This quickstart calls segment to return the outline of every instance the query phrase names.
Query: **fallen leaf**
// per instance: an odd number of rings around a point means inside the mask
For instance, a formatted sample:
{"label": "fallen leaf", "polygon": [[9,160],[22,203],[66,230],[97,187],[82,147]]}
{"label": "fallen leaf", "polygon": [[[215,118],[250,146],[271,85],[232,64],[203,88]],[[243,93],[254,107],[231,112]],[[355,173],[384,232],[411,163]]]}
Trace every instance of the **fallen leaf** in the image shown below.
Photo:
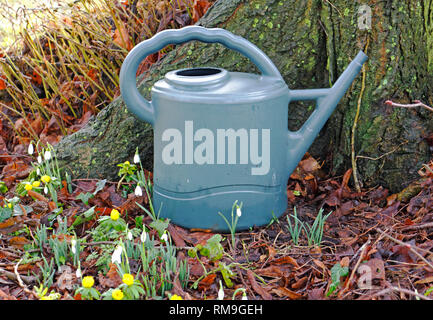
{"label": "fallen leaf", "polygon": [[0,300],[17,300],[17,298],[16,298],[12,295],[7,294],[7,293],[0,289]]}
{"label": "fallen leaf", "polygon": [[211,3],[207,1],[203,0],[194,0],[193,9],[193,13],[192,18],[194,23],[196,23],[206,12],[211,5]]}
{"label": "fallen leaf", "polygon": [[27,193],[30,196],[40,201],[42,201],[46,203],[48,203],[49,208],[52,210],[54,210],[50,208],[50,200],[46,198],[46,197],[39,193],[32,190],[28,190]]}
{"label": "fallen leaf", "polygon": [[275,264],[290,264],[296,267],[297,268],[299,268],[299,266],[296,260],[293,258],[289,256],[285,256],[273,260],[272,263]]}
{"label": "fallen leaf", "polygon": [[324,273],[326,273],[330,274],[330,272],[323,262],[320,261],[316,259],[313,259],[313,262],[322,269]]}
{"label": "fallen leaf", "polygon": [[115,31],[113,37],[113,43],[117,44],[120,47],[125,49],[129,51],[131,50],[133,46],[129,36],[128,30],[127,29],[123,23],[121,23],[117,29]]}
{"label": "fallen leaf", "polygon": [[100,272],[98,276],[99,284],[102,286],[106,288],[115,288],[121,284],[122,280],[119,275],[117,271],[117,267],[115,264],[111,263],[109,264],[110,268],[106,276],[102,276],[104,275]]}
{"label": "fallen leaf", "polygon": [[324,291],[324,289],[322,288],[314,288],[308,291],[308,300],[325,300]]}
{"label": "fallen leaf", "polygon": [[216,276],[216,274],[214,273],[208,275],[201,280],[198,285],[198,289],[201,291],[205,291],[210,288],[210,286],[214,283]]}
{"label": "fallen leaf", "polygon": [[18,248],[22,248],[24,245],[29,243],[29,239],[28,241],[26,238],[18,236],[14,236],[16,237],[12,237],[8,242],[10,246],[11,245]]}
{"label": "fallen leaf", "polygon": [[23,221],[21,217],[12,217],[1,223],[0,224],[0,233],[6,235],[13,232],[18,230],[22,228],[23,227],[22,222]]}
{"label": "fallen leaf", "polygon": [[292,300],[297,300],[303,297],[303,295],[299,294],[284,287],[280,287],[272,289],[272,292],[276,293],[279,297],[286,297]]}
{"label": "fallen leaf", "polygon": [[308,276],[306,276],[298,280],[290,286],[294,289],[298,289],[302,288],[306,284],[308,280]]}
{"label": "fallen leaf", "polygon": [[430,276],[423,279],[419,280],[418,279],[415,283],[414,281],[415,286],[417,284],[421,284],[432,283],[433,281],[433,276]]}
{"label": "fallen leaf", "polygon": [[347,257],[343,257],[340,261],[340,265],[343,267],[349,267],[349,263],[350,261],[349,257],[345,256]]}
{"label": "fallen leaf", "polygon": [[0,90],[2,90],[6,89],[6,84],[4,80],[5,78],[6,80],[6,76],[2,75],[0,77]]}
{"label": "fallen leaf", "polygon": [[364,264],[365,265],[369,266],[371,271],[371,278],[372,280],[376,279],[381,280],[385,280],[385,268],[383,260],[378,258],[375,258],[371,259]]}
{"label": "fallen leaf", "polygon": [[168,231],[176,246],[179,247],[185,247],[186,245],[185,241],[182,238],[178,233],[176,228],[171,224],[169,224],[168,229]]}
{"label": "fallen leaf", "polygon": [[255,270],[255,273],[261,276],[263,276],[275,278],[280,278],[284,276],[289,276],[290,274],[290,270],[284,270],[278,266],[272,265],[268,267]]}
{"label": "fallen leaf", "polygon": [[252,271],[251,270],[247,270],[247,276],[253,290],[258,294],[265,300],[272,300],[272,296],[271,295],[267,290],[262,287],[257,283],[254,275]]}
{"label": "fallen leaf", "polygon": [[62,265],[59,271],[61,273],[56,282],[56,284],[61,291],[66,290],[71,291],[74,287],[74,281],[76,277],[72,274],[72,270],[70,266]]}

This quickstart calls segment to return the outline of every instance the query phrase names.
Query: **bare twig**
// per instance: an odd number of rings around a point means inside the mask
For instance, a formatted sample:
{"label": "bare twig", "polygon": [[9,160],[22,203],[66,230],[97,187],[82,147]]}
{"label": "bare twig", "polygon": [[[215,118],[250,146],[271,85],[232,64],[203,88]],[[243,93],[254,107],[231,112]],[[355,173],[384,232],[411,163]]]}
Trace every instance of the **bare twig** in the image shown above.
{"label": "bare twig", "polygon": [[430,223],[426,223],[419,225],[415,225],[407,226],[401,229],[402,231],[419,230],[426,228],[432,228],[433,226],[433,222],[428,222]]}
{"label": "bare twig", "polygon": [[[2,268],[0,268],[0,275],[2,275],[6,276],[9,280],[18,281],[18,278],[14,272],[11,272],[6,270]],[[19,276],[21,277],[21,281],[23,281],[28,284],[29,284],[35,281],[36,279],[35,277],[27,276]]]}
{"label": "bare twig", "polygon": [[423,261],[433,270],[433,266],[431,262],[430,262],[426,259],[416,250],[414,248],[421,250],[421,249],[408,243],[405,243],[387,234],[378,228],[375,229],[380,232],[382,235],[391,240],[407,248]]}
{"label": "bare twig", "polygon": [[433,112],[433,108],[423,103],[419,100],[414,100],[414,103],[412,104],[404,104],[396,103],[390,100],[388,100],[384,102],[386,104],[394,107],[411,108],[422,107],[428,110]]}
{"label": "bare twig", "polygon": [[404,141],[392,150],[386,153],[385,153],[378,157],[372,158],[374,157],[363,156],[357,155],[356,158],[357,159],[359,158],[366,159],[370,160],[375,161],[379,160],[384,157],[395,152],[396,151],[403,145],[408,143],[408,141]]}
{"label": "bare twig", "polygon": [[376,293],[371,296],[378,296],[386,294],[394,291],[403,293],[411,295],[423,300],[432,300],[432,299],[428,297],[413,291],[407,290],[409,289],[399,288],[394,286],[390,286],[392,287],[387,288]]}
{"label": "bare twig", "polygon": [[364,243],[354,256],[353,256],[351,260],[353,260],[360,251],[360,253],[359,257],[357,261],[357,262],[354,267],[348,281],[347,281],[345,286],[341,292],[340,291],[339,296],[341,296],[349,290],[349,286],[350,286],[353,280],[355,274],[360,264],[364,257],[368,247],[371,241],[369,238],[366,243]]}

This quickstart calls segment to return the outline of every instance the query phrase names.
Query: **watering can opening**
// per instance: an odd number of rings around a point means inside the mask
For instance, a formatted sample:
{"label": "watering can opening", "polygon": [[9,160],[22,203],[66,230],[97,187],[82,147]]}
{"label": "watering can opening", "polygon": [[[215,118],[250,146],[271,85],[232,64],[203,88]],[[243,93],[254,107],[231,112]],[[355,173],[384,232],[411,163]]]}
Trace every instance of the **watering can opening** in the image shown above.
{"label": "watering can opening", "polygon": [[175,72],[176,75],[183,76],[191,77],[202,76],[208,76],[217,74],[222,72],[222,70],[217,68],[212,68],[207,67],[203,68],[193,68],[180,70]]}
{"label": "watering can opening", "polygon": [[229,73],[225,70],[221,68],[207,67],[200,67],[196,68],[187,68],[168,72],[165,76],[165,80],[172,85],[179,88],[183,90],[195,90],[199,88],[206,90],[209,90],[224,84],[229,78]]}

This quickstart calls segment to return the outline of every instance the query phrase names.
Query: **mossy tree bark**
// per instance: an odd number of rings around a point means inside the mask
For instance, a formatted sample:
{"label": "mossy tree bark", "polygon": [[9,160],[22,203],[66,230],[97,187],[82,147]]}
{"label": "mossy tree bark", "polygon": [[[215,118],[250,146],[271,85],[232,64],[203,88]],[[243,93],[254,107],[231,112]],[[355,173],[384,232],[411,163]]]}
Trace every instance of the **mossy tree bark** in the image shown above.
{"label": "mossy tree bark", "polygon": [[[433,62],[433,0],[415,1],[407,0],[367,1],[373,12],[371,30],[360,30],[357,25],[359,2],[351,0],[320,1],[316,0],[219,0],[198,23],[204,27],[221,27],[247,39],[263,50],[277,66],[290,88],[297,89],[330,87],[360,49],[366,50],[369,59],[364,69],[365,81],[358,77],[309,150],[314,156],[325,160],[333,174],[342,172],[352,166],[351,158],[356,159],[359,179],[365,186],[384,185],[396,191],[416,177],[418,168],[430,159],[430,149],[424,138],[433,128],[432,114],[424,110],[395,108],[382,104],[387,98],[404,103],[416,99],[432,104],[431,90]],[[115,178],[117,172],[116,164],[131,158],[137,146],[148,168],[152,166],[153,133],[150,126],[137,120],[127,109],[119,96],[83,129],[63,139],[57,146],[60,165],[71,173],[73,177]],[[213,45],[192,42],[177,47],[160,62],[156,64],[139,80],[139,91],[150,100],[149,91],[155,81],[171,70],[194,66],[217,66],[232,71],[257,72],[256,68],[244,57],[217,44]],[[290,130],[298,128],[313,110],[312,106],[305,104],[290,104],[288,121]],[[358,109],[359,114],[352,141],[352,130]]]}

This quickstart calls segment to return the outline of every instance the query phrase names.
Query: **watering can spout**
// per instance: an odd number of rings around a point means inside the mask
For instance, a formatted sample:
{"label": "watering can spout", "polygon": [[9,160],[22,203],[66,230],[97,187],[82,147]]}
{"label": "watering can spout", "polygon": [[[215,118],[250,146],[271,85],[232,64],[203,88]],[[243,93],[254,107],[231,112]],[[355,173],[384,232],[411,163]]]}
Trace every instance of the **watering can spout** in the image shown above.
{"label": "watering can spout", "polygon": [[289,168],[288,172],[292,172],[319,133],[345,93],[361,70],[362,66],[368,58],[363,51],[360,51],[355,58],[336,81],[332,88],[324,89],[290,90],[290,101],[311,100],[316,101],[316,108],[301,128],[297,131],[293,132],[289,131],[289,141],[288,162],[292,164],[293,168]]}

